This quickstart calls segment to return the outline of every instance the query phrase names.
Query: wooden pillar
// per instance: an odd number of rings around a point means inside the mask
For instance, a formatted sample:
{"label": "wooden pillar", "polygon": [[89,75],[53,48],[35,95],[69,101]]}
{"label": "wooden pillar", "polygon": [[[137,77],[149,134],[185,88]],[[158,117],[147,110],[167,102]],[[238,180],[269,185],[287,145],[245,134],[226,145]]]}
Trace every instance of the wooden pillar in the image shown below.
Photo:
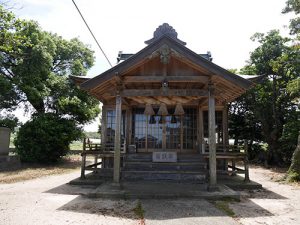
{"label": "wooden pillar", "polygon": [[216,137],[215,120],[216,122],[215,113],[215,105],[214,88],[213,84],[209,84],[208,87],[209,91],[208,102],[209,108],[208,112],[209,122],[209,189],[213,190],[216,189],[217,180],[216,173]]}
{"label": "wooden pillar", "polygon": [[[98,168],[97,163],[98,165],[98,155],[95,155],[94,158],[94,166],[95,164],[94,168],[97,169]],[[96,170],[92,171],[95,173],[98,173],[98,171]],[[96,150],[97,150],[97,149],[96,148]]]}
{"label": "wooden pillar", "polygon": [[107,124],[107,110],[105,106],[103,104],[102,108],[102,112],[101,125],[101,144],[104,149],[104,147],[106,142],[106,138]]}
{"label": "wooden pillar", "polygon": [[84,179],[86,178],[85,175],[86,159],[86,138],[84,138],[83,141],[83,150],[81,156],[82,154],[82,158],[81,171],[81,175],[80,179]]}
{"label": "wooden pillar", "polygon": [[184,129],[183,127],[184,115],[180,115],[180,153],[183,152],[183,148],[184,136]]}
{"label": "wooden pillar", "polygon": [[128,134],[128,144],[131,145],[132,143],[132,139],[131,141],[132,137],[132,108],[131,108],[129,109],[128,110],[127,125],[128,132],[127,136]]}
{"label": "wooden pillar", "polygon": [[249,173],[249,169],[248,154],[248,142],[249,141],[245,140],[244,147],[245,158],[244,161],[245,177],[244,181],[246,182],[250,182]]}
{"label": "wooden pillar", "polygon": [[148,125],[149,127],[148,123],[149,125],[149,120],[151,116],[150,115],[146,115],[146,122],[145,127],[146,125],[145,130],[146,128],[145,133],[145,147],[147,153],[148,151]]}
{"label": "wooden pillar", "polygon": [[115,122],[116,120],[115,134],[114,153],[114,163],[113,176],[113,180],[115,183],[119,183],[120,179],[120,160],[121,142],[121,126],[122,108],[121,110],[122,103],[122,99],[119,93],[116,96],[116,117]]}
{"label": "wooden pillar", "polygon": [[224,151],[228,151],[229,145],[228,127],[228,107],[226,103],[225,103],[222,113],[222,124],[223,136],[222,140],[223,138],[223,147]]}
{"label": "wooden pillar", "polygon": [[[222,130],[223,150],[224,152],[228,152],[229,150],[229,145],[228,128],[228,106],[226,102],[225,101],[224,106],[222,112]],[[224,165],[223,169],[227,172],[228,172],[228,160],[226,159],[224,159]]]}
{"label": "wooden pillar", "polygon": [[200,147],[201,153],[205,153],[205,149],[204,136],[204,132],[203,117],[203,110],[200,106],[199,109],[199,128],[198,126],[199,134],[199,142],[198,142]]}
{"label": "wooden pillar", "polygon": [[130,108],[126,110],[126,139],[127,145],[133,144],[131,143],[132,131],[132,109]]}
{"label": "wooden pillar", "polygon": [[166,129],[166,122],[165,122],[166,120],[166,116],[161,116],[163,121],[161,125],[162,125],[162,150],[165,151],[166,151],[166,135],[167,137],[166,132],[167,134]]}
{"label": "wooden pillar", "polygon": [[[102,105],[102,110],[101,127],[101,147],[104,152],[105,150],[107,135],[107,109],[105,105]],[[101,168],[107,168],[108,166],[109,160],[107,158],[103,157],[102,156],[101,161],[102,161]]]}

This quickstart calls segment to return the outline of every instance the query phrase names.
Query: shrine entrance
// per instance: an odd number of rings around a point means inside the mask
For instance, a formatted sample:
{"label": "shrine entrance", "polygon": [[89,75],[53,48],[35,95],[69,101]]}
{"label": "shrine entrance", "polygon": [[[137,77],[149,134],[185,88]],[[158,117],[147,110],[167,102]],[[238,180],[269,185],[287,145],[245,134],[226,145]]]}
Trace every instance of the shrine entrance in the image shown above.
{"label": "shrine entrance", "polygon": [[140,108],[133,110],[132,122],[132,126],[133,130],[132,133],[133,139],[130,141],[135,144],[138,152],[150,152],[163,151],[186,152],[195,152],[197,143],[197,112],[196,108],[184,107],[185,114],[179,116],[174,114],[174,107],[170,107],[168,110],[169,114],[164,116],[162,115],[157,115],[158,109],[154,108],[155,115],[144,115],[145,108]]}

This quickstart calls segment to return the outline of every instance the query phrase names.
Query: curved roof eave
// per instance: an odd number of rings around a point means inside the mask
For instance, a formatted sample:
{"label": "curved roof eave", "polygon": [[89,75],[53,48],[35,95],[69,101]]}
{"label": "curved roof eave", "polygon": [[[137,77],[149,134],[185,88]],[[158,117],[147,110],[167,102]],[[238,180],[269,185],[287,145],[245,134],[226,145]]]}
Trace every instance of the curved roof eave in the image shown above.
{"label": "curved roof eave", "polygon": [[103,82],[107,80],[111,79],[116,75],[121,73],[127,69],[135,65],[158,49],[164,44],[166,44],[172,49],[173,49],[193,63],[211,72],[215,75],[217,75],[224,79],[237,85],[244,89],[248,89],[255,84],[254,83],[235,74],[234,74],[227,70],[200,56],[194,52],[167,35],[163,35],[162,37],[147,46],[126,60],[109,69],[101,74],[84,82],[80,86],[81,88],[88,91],[96,87]]}

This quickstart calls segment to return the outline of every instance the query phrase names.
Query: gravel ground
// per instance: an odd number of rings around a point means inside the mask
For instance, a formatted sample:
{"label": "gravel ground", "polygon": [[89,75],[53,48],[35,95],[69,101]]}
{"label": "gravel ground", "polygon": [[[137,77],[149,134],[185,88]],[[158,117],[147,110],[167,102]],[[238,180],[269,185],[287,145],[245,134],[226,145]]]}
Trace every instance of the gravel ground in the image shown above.
{"label": "gravel ground", "polygon": [[300,184],[295,184],[291,185],[282,183],[276,181],[283,177],[283,173],[276,172],[258,167],[250,169],[250,178],[263,185],[263,190],[249,191],[242,192],[243,196],[242,200],[238,203],[230,204],[230,208],[235,212],[237,221],[242,224],[261,225],[261,224],[268,225],[279,225],[283,224],[296,225],[300,225]]}
{"label": "gravel ground", "polygon": [[[258,191],[251,191],[243,192],[243,197],[241,202],[228,204],[235,214],[233,218],[228,216],[223,212],[215,208],[214,204],[203,200],[141,200],[142,210],[136,210],[140,202],[136,200],[116,200],[88,199],[79,195],[91,191],[92,186],[83,188],[64,184],[79,176],[79,171],[67,174],[50,176],[27,181],[10,184],[0,184],[0,225],[49,224],[58,225],[71,224],[112,224],[116,225],[121,224],[170,224],[174,225],[179,224],[270,224],[300,224],[300,190],[299,186],[293,186],[276,182],[270,179],[279,174],[257,167],[251,169],[251,178],[256,181],[262,183],[265,189]],[[140,219],[141,215],[144,215],[144,219]]]}

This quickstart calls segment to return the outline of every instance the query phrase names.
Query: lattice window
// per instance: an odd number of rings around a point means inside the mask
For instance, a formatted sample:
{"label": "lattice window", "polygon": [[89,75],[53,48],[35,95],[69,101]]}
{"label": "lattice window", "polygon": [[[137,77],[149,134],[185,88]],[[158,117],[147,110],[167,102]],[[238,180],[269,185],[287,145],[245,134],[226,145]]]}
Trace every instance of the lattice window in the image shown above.
{"label": "lattice window", "polygon": [[169,149],[176,149],[180,150],[181,148],[180,140],[181,124],[181,117],[179,116],[166,116],[166,148]]}
{"label": "lattice window", "polygon": [[133,141],[136,145],[138,149],[142,149],[146,148],[146,125],[147,117],[148,116],[144,115],[144,109],[134,109],[133,112],[132,129],[132,134],[133,138],[132,139]]}
{"label": "lattice window", "polygon": [[[148,149],[161,149],[162,147],[162,127],[164,125],[159,123],[160,117],[161,116],[153,116],[151,119],[151,116],[148,116],[148,136],[147,138],[148,142],[148,146],[147,144]],[[156,113],[159,110],[155,109],[154,109]]]}
{"label": "lattice window", "polygon": [[194,149],[196,148],[197,134],[197,110],[194,108],[186,108],[184,109],[185,113],[183,116],[183,149]]}

